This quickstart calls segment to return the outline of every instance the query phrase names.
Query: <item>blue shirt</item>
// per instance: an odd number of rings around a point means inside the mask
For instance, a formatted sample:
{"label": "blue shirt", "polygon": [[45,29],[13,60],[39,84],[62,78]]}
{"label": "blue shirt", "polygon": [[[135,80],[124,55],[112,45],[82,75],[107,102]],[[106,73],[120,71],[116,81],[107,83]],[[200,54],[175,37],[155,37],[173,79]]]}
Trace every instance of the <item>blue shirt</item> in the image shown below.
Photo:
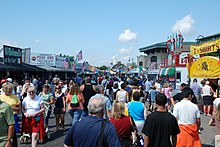
{"label": "blue shirt", "polygon": [[[83,147],[96,147],[100,138],[101,127],[103,122],[103,119],[99,117],[93,116],[87,116],[76,122],[75,125],[72,126],[68,132],[64,141],[64,144],[68,146]],[[104,131],[104,143],[107,144],[108,147],[121,147],[120,141],[117,135],[117,134],[116,130],[114,126],[111,122],[107,121],[106,124]]]}
{"label": "blue shirt", "polygon": [[137,101],[131,101],[133,102],[129,102],[128,105],[128,110],[129,114],[134,120],[135,121],[145,121],[144,116],[144,106],[142,105],[145,105],[141,102]]}
{"label": "blue shirt", "polygon": [[150,95],[151,102],[155,102],[155,97],[159,92],[156,90],[152,89],[152,91],[151,89],[149,93]]}

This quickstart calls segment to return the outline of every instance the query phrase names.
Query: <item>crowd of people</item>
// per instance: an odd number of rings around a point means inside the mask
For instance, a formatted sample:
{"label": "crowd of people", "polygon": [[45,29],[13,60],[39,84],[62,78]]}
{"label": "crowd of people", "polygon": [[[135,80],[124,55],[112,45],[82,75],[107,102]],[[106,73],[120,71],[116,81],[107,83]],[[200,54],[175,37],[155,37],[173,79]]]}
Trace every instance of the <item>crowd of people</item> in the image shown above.
{"label": "crowd of people", "polygon": [[[9,78],[1,80],[0,111],[0,146],[13,147],[18,146],[17,139],[17,135],[21,136],[19,141],[22,143],[31,143],[32,147],[36,147],[38,143],[43,143],[45,137],[49,138],[48,134],[50,126],[49,124],[51,114],[55,114],[56,130],[54,131],[65,130],[65,116],[68,112],[72,119],[72,125],[67,134],[64,141],[64,146],[115,146],[119,147],[142,146],[155,146],[159,147],[166,146],[166,147],[173,146],[183,147],[188,146],[201,146],[201,142],[199,137],[201,120],[200,115],[210,116],[210,125],[216,124],[219,135],[220,121],[220,98],[213,99],[213,90],[209,84],[209,81],[203,81],[202,86],[194,79],[191,87],[184,83],[181,84],[179,93],[175,93],[173,87],[168,83],[162,83],[158,80],[148,79],[144,76],[136,78],[134,77],[105,76],[93,77],[88,76],[83,78],[78,76],[71,81],[60,79],[56,74],[50,83],[48,79],[45,82],[39,81],[35,78],[26,77],[21,85],[17,80],[13,80]],[[213,113],[211,109],[214,102]],[[216,140],[220,138],[216,135]],[[217,140],[216,145],[220,144]]]}

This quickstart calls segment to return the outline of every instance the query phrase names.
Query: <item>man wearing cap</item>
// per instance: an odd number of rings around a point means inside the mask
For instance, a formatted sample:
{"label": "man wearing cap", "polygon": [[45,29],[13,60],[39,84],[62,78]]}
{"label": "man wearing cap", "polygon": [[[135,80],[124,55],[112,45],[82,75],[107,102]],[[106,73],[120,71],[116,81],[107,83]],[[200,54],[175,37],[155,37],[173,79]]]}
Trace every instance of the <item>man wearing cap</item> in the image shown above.
{"label": "man wearing cap", "polygon": [[200,109],[200,112],[202,112],[202,104],[201,89],[202,89],[200,85],[198,84],[197,83],[197,79],[195,79],[194,78],[193,83],[190,88],[192,89],[197,100],[199,109]]}

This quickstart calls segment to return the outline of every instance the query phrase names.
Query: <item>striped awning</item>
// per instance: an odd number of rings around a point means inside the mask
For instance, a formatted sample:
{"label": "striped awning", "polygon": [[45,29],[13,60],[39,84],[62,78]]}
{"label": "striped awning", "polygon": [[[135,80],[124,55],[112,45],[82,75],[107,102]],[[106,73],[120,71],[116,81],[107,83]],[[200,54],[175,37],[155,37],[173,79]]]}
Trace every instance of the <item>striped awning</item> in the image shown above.
{"label": "striped awning", "polygon": [[175,74],[175,67],[172,67],[168,68],[164,68],[160,69],[159,76],[168,76],[166,75],[171,76]]}

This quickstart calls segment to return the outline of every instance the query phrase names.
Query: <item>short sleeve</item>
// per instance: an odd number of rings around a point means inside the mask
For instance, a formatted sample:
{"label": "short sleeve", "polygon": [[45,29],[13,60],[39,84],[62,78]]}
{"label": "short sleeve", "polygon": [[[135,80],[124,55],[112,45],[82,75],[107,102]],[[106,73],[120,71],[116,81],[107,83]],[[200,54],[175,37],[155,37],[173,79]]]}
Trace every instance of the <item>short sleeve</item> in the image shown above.
{"label": "short sleeve", "polygon": [[5,119],[8,125],[12,125],[15,124],[14,120],[14,116],[13,111],[11,107],[8,107],[6,110],[5,115]]}
{"label": "short sleeve", "polygon": [[151,137],[152,126],[151,121],[151,115],[152,114],[148,115],[144,124],[142,131],[142,133],[149,137]]}
{"label": "short sleeve", "polygon": [[16,99],[15,97],[16,103],[16,105],[19,105],[21,103],[20,99],[16,96],[15,95]]}
{"label": "short sleeve", "polygon": [[39,103],[40,105],[43,104],[43,100],[40,96],[39,98]]}

